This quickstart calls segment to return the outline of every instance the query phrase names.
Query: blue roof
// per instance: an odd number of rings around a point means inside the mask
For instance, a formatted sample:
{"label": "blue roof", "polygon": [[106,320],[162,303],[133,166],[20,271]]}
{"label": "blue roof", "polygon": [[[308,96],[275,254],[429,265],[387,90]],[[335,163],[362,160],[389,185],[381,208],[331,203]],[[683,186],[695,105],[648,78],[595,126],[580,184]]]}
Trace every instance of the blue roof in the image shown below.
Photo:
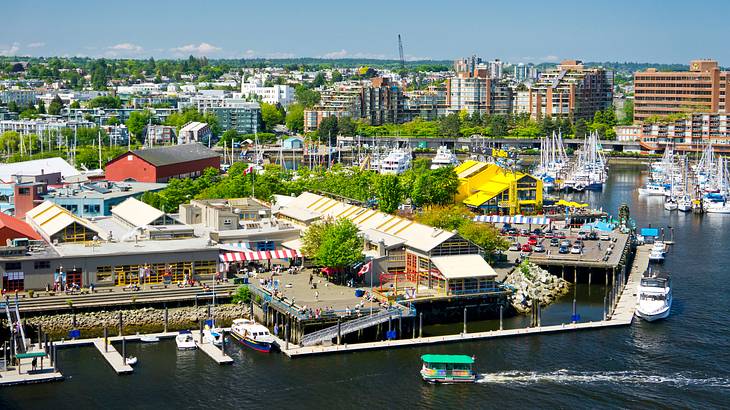
{"label": "blue roof", "polygon": [[655,237],[659,236],[659,229],[657,228],[642,228],[640,232],[642,236],[648,236]]}

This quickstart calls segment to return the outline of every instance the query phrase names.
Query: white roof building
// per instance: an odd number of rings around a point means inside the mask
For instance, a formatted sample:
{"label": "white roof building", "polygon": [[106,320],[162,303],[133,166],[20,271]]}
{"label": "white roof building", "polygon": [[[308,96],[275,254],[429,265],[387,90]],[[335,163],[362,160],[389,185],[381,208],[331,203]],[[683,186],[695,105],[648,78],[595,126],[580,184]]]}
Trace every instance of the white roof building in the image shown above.
{"label": "white roof building", "polygon": [[82,173],[75,168],[65,160],[59,157],[52,158],[47,158],[20,162],[12,163],[6,163],[0,164],[0,180],[6,182],[12,182],[12,175],[35,175],[59,172],[63,178],[78,177]]}

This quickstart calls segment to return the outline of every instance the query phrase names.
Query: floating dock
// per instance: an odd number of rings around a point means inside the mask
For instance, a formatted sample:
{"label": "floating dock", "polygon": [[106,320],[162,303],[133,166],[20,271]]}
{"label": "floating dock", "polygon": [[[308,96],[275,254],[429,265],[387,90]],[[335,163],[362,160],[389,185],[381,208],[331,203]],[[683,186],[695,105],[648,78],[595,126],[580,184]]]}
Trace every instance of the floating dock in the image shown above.
{"label": "floating dock", "polygon": [[126,364],[125,360],[119,352],[114,348],[110,340],[105,349],[105,343],[103,338],[93,340],[93,344],[101,354],[104,359],[108,362],[117,374],[125,374],[132,373],[133,369],[130,365]]}
{"label": "floating dock", "polygon": [[192,331],[196,345],[198,349],[206,354],[220,365],[233,363],[233,359],[229,356],[225,354],[221,347],[218,347],[213,344],[206,341],[205,338],[201,338],[201,333],[198,329],[198,331]]}
{"label": "floating dock", "polygon": [[15,385],[61,381],[64,377],[61,372],[54,368],[48,355],[47,355],[37,362],[39,367],[36,371],[32,369],[32,358],[27,358],[19,359],[20,366],[8,366],[6,370],[0,371],[0,387]]}

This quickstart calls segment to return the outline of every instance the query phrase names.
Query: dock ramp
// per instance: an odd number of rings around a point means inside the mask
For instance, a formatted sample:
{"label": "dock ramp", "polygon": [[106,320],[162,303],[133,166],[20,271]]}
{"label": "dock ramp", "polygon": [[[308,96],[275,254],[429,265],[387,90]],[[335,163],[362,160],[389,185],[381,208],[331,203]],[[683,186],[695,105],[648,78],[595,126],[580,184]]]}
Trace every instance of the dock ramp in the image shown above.
{"label": "dock ramp", "polygon": [[409,315],[410,311],[401,307],[398,307],[380,311],[372,315],[365,316],[343,323],[326,328],[303,336],[300,344],[303,346],[310,346],[330,340],[338,336],[338,327],[340,336],[341,336],[380,324],[392,319]]}

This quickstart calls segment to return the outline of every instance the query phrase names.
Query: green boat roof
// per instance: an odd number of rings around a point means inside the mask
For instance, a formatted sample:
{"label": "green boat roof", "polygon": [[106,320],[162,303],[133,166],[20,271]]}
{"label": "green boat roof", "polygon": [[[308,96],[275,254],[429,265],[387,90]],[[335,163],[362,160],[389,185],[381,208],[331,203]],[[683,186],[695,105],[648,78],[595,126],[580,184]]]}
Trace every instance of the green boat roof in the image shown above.
{"label": "green boat roof", "polygon": [[420,357],[422,361],[428,363],[444,363],[467,364],[473,364],[475,359],[471,356],[465,355],[443,355],[431,354],[427,354]]}
{"label": "green boat roof", "polygon": [[38,352],[21,353],[16,355],[16,358],[21,359],[29,358],[44,357],[46,356],[46,353],[42,351],[36,351]]}

